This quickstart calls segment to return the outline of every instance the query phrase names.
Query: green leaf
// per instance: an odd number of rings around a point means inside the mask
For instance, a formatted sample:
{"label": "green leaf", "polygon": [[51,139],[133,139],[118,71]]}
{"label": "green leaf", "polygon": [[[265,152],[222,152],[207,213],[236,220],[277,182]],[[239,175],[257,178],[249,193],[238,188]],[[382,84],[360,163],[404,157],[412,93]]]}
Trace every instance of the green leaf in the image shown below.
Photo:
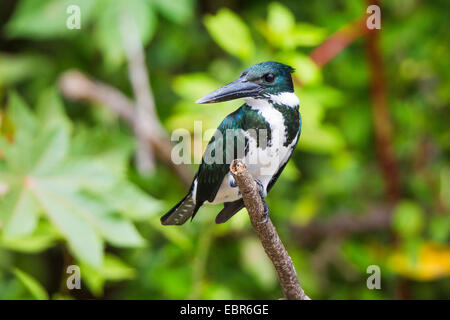
{"label": "green leaf", "polygon": [[6,27],[7,35],[15,37],[26,37],[36,39],[43,39],[75,35],[77,34],[79,30],[71,30],[66,26],[66,22],[70,15],[66,9],[71,5],[76,5],[80,7],[81,29],[87,28],[87,24],[92,17],[92,13],[97,1],[91,0],[23,0],[19,2],[18,6]]}
{"label": "green leaf", "polygon": [[91,214],[87,208],[74,201],[70,193],[63,189],[63,186],[44,181],[36,181],[33,191],[46,214],[53,223],[68,241],[69,247],[76,257],[81,260],[85,261],[92,266],[97,268],[101,267],[103,256],[103,244],[100,236],[94,228]]}
{"label": "green leaf", "polygon": [[136,277],[136,271],[116,256],[109,254],[105,255],[105,265],[103,269],[104,279],[111,281],[119,281],[123,280],[132,279]]}
{"label": "green leaf", "polygon": [[299,46],[315,46],[321,43],[326,38],[326,33],[324,29],[305,23],[295,23],[295,18],[292,12],[285,6],[279,3],[271,3],[268,8],[268,14],[267,23],[263,22],[259,23],[259,30],[269,43],[276,47],[283,49],[292,50]]}
{"label": "green leaf", "polygon": [[[38,126],[38,122],[35,115],[31,112],[29,108],[25,102],[16,92],[12,91],[8,97],[8,114],[11,120],[16,128],[20,127],[28,129],[25,131],[31,135],[35,134]],[[26,130],[16,130],[20,133]]]}
{"label": "green leaf", "polygon": [[448,240],[450,236],[450,215],[445,215],[447,216],[436,216],[431,219],[429,226],[430,236],[431,234],[432,239],[438,242],[447,243]]}
{"label": "green leaf", "polygon": [[48,300],[48,295],[46,291],[40,283],[31,276],[17,268],[14,268],[13,272],[16,276],[21,282],[28,290],[31,294],[34,299],[39,300]]}
{"label": "green leaf", "polygon": [[7,192],[7,194],[0,200],[0,223],[4,230],[2,235],[5,237],[15,237],[27,235],[34,231],[37,221],[37,217],[38,205],[29,189],[24,186],[26,185],[22,185],[13,188]]}
{"label": "green leaf", "polygon": [[122,213],[131,219],[138,220],[148,219],[161,212],[162,208],[162,203],[155,199],[150,198],[142,191],[130,183],[122,183],[114,188],[103,194],[104,200],[110,203],[114,209]]}
{"label": "green leaf", "polygon": [[316,64],[308,57],[304,55],[299,54],[295,54],[290,60],[289,58],[289,64],[296,69],[300,71],[295,74],[300,80],[304,84],[317,84],[321,82],[322,76],[320,70]]}
{"label": "green leaf", "polygon": [[164,16],[171,21],[179,24],[183,24],[187,23],[191,18],[192,20],[194,2],[191,0],[174,0],[170,1],[162,0],[153,0],[152,2],[159,11]]}
{"label": "green leaf", "polygon": [[107,241],[113,245],[120,247],[134,247],[143,246],[145,242],[143,238],[139,234],[135,227],[131,222],[127,221],[120,217],[113,217],[109,215],[104,217],[99,220],[100,230],[101,234]]}
{"label": "green leaf", "polygon": [[298,23],[295,27],[291,34],[291,41],[292,47],[303,46],[309,47],[310,46],[316,46],[323,42],[326,37],[326,33],[324,29],[305,23]]}
{"label": "green leaf", "polygon": [[192,250],[192,242],[188,236],[184,232],[179,229],[175,228],[167,228],[161,224],[160,219],[155,217],[149,221],[152,227],[160,233],[164,237],[181,248],[185,251]]}
{"label": "green leaf", "polygon": [[54,128],[54,126],[46,126],[44,121],[42,127],[38,128],[39,123],[37,118],[29,109],[20,97],[13,93],[9,96],[9,106],[8,111],[15,128],[15,143],[5,149],[5,158],[9,166],[18,173],[31,173],[38,174],[47,170],[52,170],[65,156],[68,150],[68,131],[61,128]]}
{"label": "green leaf", "polygon": [[101,269],[95,269],[81,262],[80,267],[83,280],[87,285],[92,293],[96,296],[101,296],[103,293],[103,288],[106,281],[112,281],[112,282],[125,280],[134,279],[136,275],[136,270],[129,266],[116,256],[106,253],[104,263]]}
{"label": "green leaf", "polygon": [[395,208],[393,215],[392,224],[395,231],[400,235],[404,237],[412,237],[420,233],[424,226],[424,215],[421,208],[415,203],[410,201],[401,201]]}
{"label": "green leaf", "polygon": [[447,206],[450,207],[450,168],[449,166],[445,166],[441,171],[440,176],[440,198],[443,203]]}
{"label": "green leaf", "polygon": [[115,1],[103,1],[103,7],[99,14],[98,20],[95,27],[95,38],[98,45],[104,56],[106,64],[111,68],[116,68],[121,65],[125,57],[124,42],[122,32],[128,32],[120,29],[124,27],[122,20],[128,14],[131,20],[135,23],[139,38],[144,46],[151,40],[156,28],[157,18],[151,5],[151,1],[129,0],[119,0]]}
{"label": "green leaf", "polygon": [[31,152],[29,164],[30,167],[28,173],[36,176],[49,174],[50,173],[63,162],[67,154],[69,146],[69,138],[67,130],[55,129],[51,131],[42,133],[34,142]]}
{"label": "green leaf", "polygon": [[216,89],[219,85],[219,83],[206,74],[202,73],[191,73],[177,76],[173,82],[172,87],[176,94],[183,98],[187,100],[194,100],[198,97],[206,94]]}
{"label": "green leaf", "polygon": [[53,71],[54,67],[47,58],[33,54],[17,54],[11,55],[2,53],[0,56],[0,87],[4,87],[8,85],[16,84],[17,82],[39,76],[49,75]]}
{"label": "green leaf", "polygon": [[352,265],[360,270],[360,271],[365,272],[368,266],[373,263],[373,259],[370,251],[368,247],[365,243],[361,243],[349,240],[344,243],[343,242],[341,251],[344,258],[346,258]]}
{"label": "green leaf", "polygon": [[207,75],[202,73],[192,73],[190,74],[186,74],[176,77],[172,85],[173,89],[183,100],[176,104],[175,109],[176,113],[167,120],[167,125],[174,130],[180,128],[185,128],[189,130],[193,130],[194,122],[202,118],[202,124],[203,128],[216,128],[227,114],[230,109],[238,107],[241,102],[237,101],[231,101],[222,103],[215,108],[199,108],[192,102],[200,97],[216,89],[221,85],[218,82]]}
{"label": "green leaf", "polygon": [[69,158],[60,166],[52,171],[49,175],[54,183],[61,184],[62,188],[73,186],[78,189],[92,190],[98,192],[106,192],[116,184],[119,179],[118,175],[122,173],[110,169],[107,159],[94,157],[84,157],[80,159],[76,158]]}
{"label": "green leaf", "polygon": [[216,43],[229,53],[243,60],[247,60],[253,56],[254,48],[254,44],[248,27],[237,14],[226,8],[221,8],[215,16],[211,15],[207,15],[204,19],[205,26]]}
{"label": "green leaf", "polygon": [[281,34],[286,32],[290,32],[290,30],[294,27],[295,23],[295,18],[292,12],[286,7],[279,3],[276,2],[269,4],[268,9],[268,19],[267,17],[269,27],[272,31]]}
{"label": "green leaf", "polygon": [[49,248],[54,245],[56,241],[60,239],[60,237],[57,231],[50,223],[46,222],[42,222],[38,224],[38,225],[33,234],[8,238],[4,236],[0,237],[0,247],[21,252],[28,253],[35,253],[40,252]]}
{"label": "green leaf", "polygon": [[[159,202],[146,195],[127,181],[124,172],[128,158],[116,152],[109,151],[105,148],[99,148],[101,152],[84,151],[82,142],[77,152],[70,152],[70,123],[65,115],[59,98],[54,89],[43,91],[37,110],[40,126],[34,114],[30,112],[17,96],[12,96],[11,109],[17,130],[15,142],[11,144],[0,138],[0,143],[4,157],[0,159],[0,171],[3,183],[7,183],[7,192],[0,203],[0,218],[3,223],[3,244],[12,247],[23,248],[22,238],[32,233],[36,226],[38,213],[42,213],[67,243],[71,252],[77,259],[94,268],[100,269],[103,261],[104,242],[121,247],[135,247],[144,245],[144,241],[132,223],[131,218],[141,219],[149,217],[159,211]],[[49,112],[55,117],[46,123]]]}
{"label": "green leaf", "polygon": [[36,109],[37,109],[37,117],[40,122],[46,124],[46,129],[50,129],[59,128],[63,127],[67,132],[71,132],[72,127],[71,123],[69,119],[65,113],[63,104],[59,95],[56,88],[52,87],[51,88],[44,90],[40,96],[38,102]]}
{"label": "green leaf", "polygon": [[305,86],[302,90],[297,93],[301,102],[301,105],[308,106],[308,108],[301,108],[301,115],[304,120],[302,125],[301,142],[298,146],[302,149],[318,153],[332,154],[340,151],[345,147],[345,142],[341,133],[337,127],[328,123],[324,123],[324,118],[326,114],[326,106],[328,107],[331,103],[322,98],[318,98],[319,95],[313,86]]}

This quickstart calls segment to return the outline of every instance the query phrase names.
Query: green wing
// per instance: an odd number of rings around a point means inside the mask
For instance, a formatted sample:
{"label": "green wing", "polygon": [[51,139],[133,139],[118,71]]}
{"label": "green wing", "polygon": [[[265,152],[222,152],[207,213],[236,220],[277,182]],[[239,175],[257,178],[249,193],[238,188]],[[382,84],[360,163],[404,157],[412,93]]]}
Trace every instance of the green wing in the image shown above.
{"label": "green wing", "polygon": [[[241,130],[237,130],[237,128],[243,128],[243,106],[226,117],[219,126],[215,134],[210,140],[203,156],[201,165],[197,174],[197,189],[196,200],[197,206],[201,205],[205,201],[213,201],[217,193],[224,178],[229,171],[229,166],[231,161],[237,153],[236,151],[239,145],[243,144],[245,151],[247,142]],[[227,143],[229,141],[234,143]]]}

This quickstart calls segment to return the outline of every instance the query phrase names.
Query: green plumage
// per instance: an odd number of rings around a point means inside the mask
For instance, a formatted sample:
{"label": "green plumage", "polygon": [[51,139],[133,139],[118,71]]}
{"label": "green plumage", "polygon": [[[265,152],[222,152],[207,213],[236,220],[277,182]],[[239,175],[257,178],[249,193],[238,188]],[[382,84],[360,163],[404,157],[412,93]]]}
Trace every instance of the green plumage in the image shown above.
{"label": "green plumage", "polygon": [[[242,132],[252,129],[257,133],[259,129],[265,129],[268,135],[267,140],[269,144],[270,140],[270,125],[259,113],[246,104],[245,104],[237,110],[226,117],[219,126],[217,130],[219,139],[213,136],[208,145],[197,175],[197,192],[196,203],[201,204],[205,201],[213,202],[221,183],[228,172],[231,161],[238,156],[238,146],[243,143],[245,152],[242,156],[246,155],[248,151],[248,141]],[[223,155],[221,163],[208,163],[205,159],[205,155],[211,154],[214,158],[216,149],[222,145]],[[257,140],[258,148],[261,141]],[[229,141],[232,143],[225,143]]]}

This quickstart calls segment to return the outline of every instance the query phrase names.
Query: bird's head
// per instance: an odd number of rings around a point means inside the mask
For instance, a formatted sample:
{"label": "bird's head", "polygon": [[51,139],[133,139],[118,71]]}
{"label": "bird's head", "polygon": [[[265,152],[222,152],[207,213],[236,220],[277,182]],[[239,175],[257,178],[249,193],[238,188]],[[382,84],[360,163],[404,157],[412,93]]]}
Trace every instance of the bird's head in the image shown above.
{"label": "bird's head", "polygon": [[291,74],[295,70],[291,67],[281,63],[269,61],[251,66],[242,72],[238,79],[212,92],[196,101],[196,103],[202,104],[207,103],[213,103],[237,99],[255,98],[256,99],[270,99],[270,96],[281,94],[287,92],[293,92],[293,84]]}

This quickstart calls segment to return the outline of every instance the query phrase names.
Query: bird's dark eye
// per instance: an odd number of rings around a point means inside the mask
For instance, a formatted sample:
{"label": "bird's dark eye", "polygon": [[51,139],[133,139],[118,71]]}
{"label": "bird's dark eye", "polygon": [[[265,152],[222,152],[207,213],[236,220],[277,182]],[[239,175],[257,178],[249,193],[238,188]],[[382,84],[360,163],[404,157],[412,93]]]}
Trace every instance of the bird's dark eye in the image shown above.
{"label": "bird's dark eye", "polygon": [[273,82],[275,79],[275,75],[272,73],[268,73],[264,75],[264,80],[267,82]]}

